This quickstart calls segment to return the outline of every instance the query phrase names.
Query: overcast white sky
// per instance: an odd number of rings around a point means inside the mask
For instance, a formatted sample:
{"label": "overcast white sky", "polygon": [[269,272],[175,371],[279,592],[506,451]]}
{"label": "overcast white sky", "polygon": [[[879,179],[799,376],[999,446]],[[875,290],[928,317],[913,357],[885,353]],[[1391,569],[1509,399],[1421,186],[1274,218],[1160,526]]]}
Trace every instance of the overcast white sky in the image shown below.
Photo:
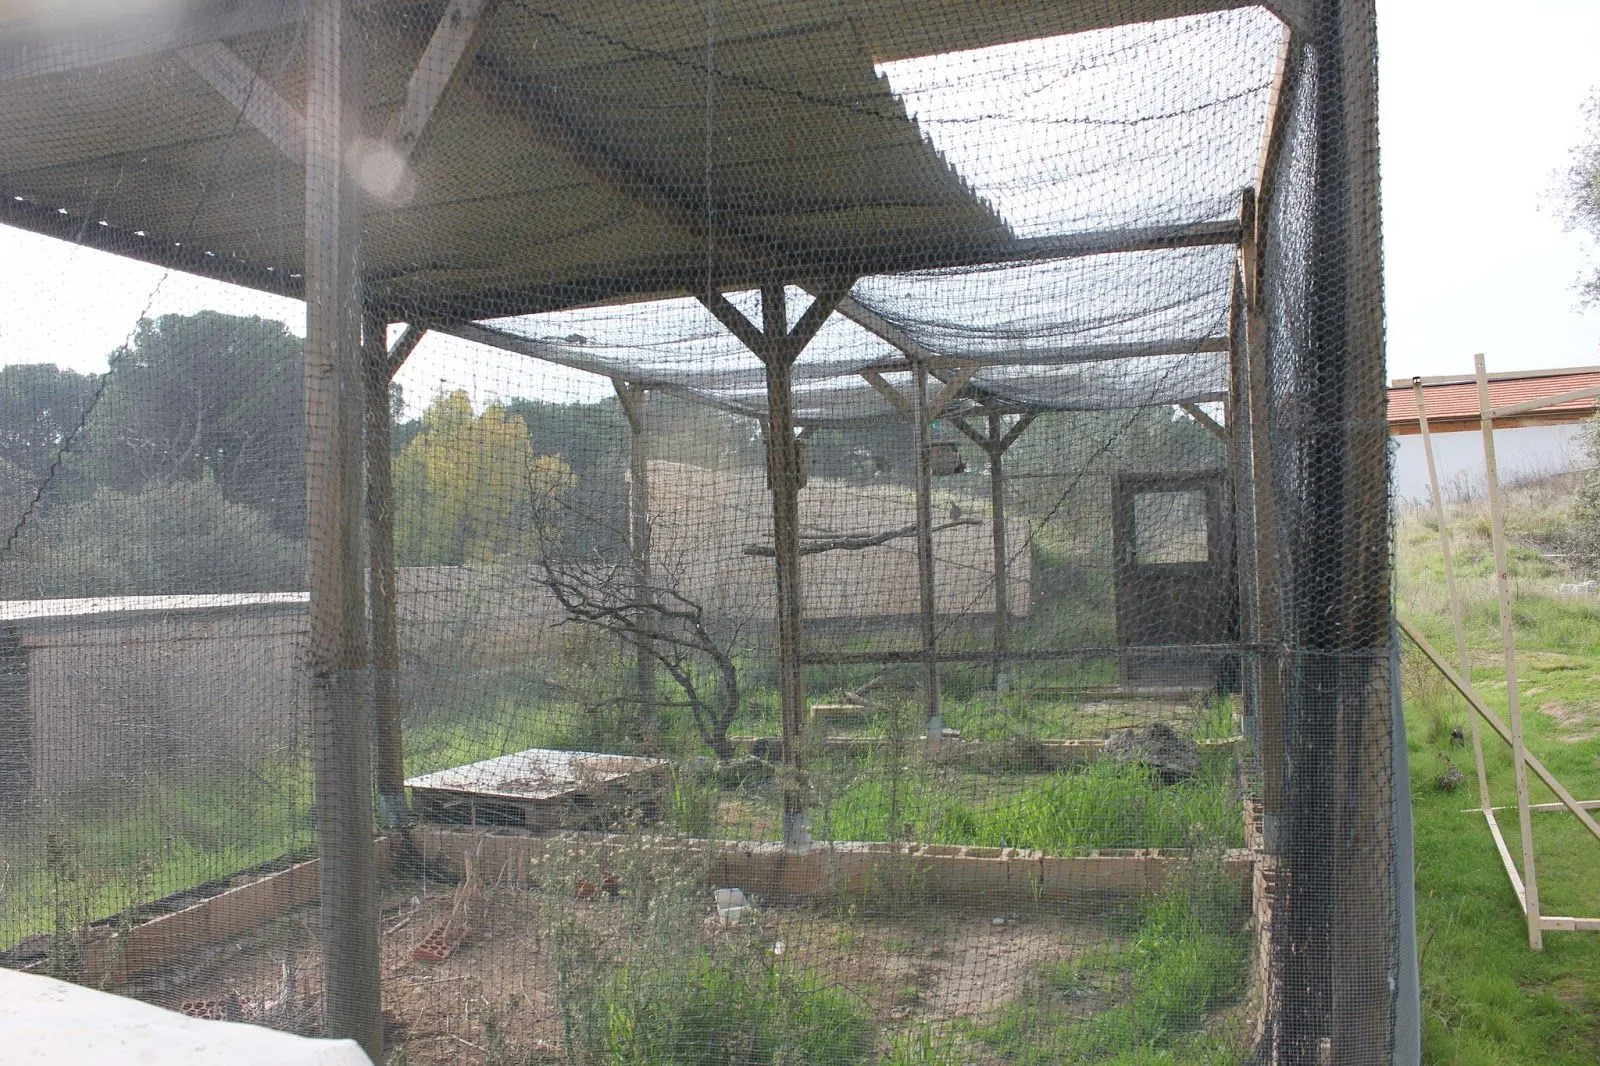
{"label": "overcast white sky", "polygon": [[[1382,152],[1390,377],[1470,372],[1473,352],[1484,351],[1493,370],[1600,364],[1600,310],[1579,305],[1579,278],[1600,266],[1592,241],[1563,229],[1552,193],[1584,131],[1582,105],[1600,86],[1600,0],[1379,0]],[[11,230],[0,230],[0,363],[51,361],[83,371],[104,370],[106,354],[124,341],[142,313],[188,312],[205,308],[282,318],[300,330],[301,305],[172,274],[155,292],[160,270]],[[480,370],[497,380],[477,383],[492,392],[597,397],[610,389],[596,378],[497,362]],[[439,381],[438,359],[424,359],[426,345],[403,382],[414,399],[430,393]]]}

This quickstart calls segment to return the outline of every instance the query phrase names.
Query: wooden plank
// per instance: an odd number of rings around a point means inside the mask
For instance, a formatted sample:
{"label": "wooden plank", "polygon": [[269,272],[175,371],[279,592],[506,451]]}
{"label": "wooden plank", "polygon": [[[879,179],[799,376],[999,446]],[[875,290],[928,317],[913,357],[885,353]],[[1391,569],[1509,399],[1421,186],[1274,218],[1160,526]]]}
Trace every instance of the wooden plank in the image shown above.
{"label": "wooden plank", "polygon": [[463,60],[470,62],[497,0],[450,0],[408,81],[405,100],[388,125],[384,138],[398,153],[402,161],[408,161],[418,145],[439,102],[454,79]]}
{"label": "wooden plank", "polygon": [[[1471,663],[1461,611],[1461,603],[1455,577],[1451,544],[1431,439],[1423,388],[1419,379],[1414,379],[1415,399],[1419,417],[1419,426],[1429,479],[1430,490],[1440,545],[1458,657],[1463,678],[1471,684]],[[1481,807],[1486,810],[1492,805],[1483,754],[1481,732],[1476,715],[1469,717]]]}
{"label": "wooden plank", "polygon": [[178,53],[184,62],[241,112],[248,123],[264,136],[297,166],[304,166],[306,158],[306,135],[305,120],[297,110],[283,99],[274,88],[230,48],[217,40],[182,48]]}
{"label": "wooden plank", "polygon": [[1557,931],[1577,931],[1600,932],[1600,918],[1586,918],[1559,916],[1542,916],[1540,922],[1542,929]]}
{"label": "wooden plank", "polygon": [[1480,352],[1475,358],[1482,425],[1485,473],[1489,507],[1508,709],[1523,858],[1523,876],[1526,895],[1525,905],[1530,946],[1537,951],[1543,946],[1539,921],[1539,900],[1534,846],[1530,816],[1526,753],[1523,738],[1510,584],[1503,511],[1498,480],[1491,404],[1484,357]]}
{"label": "wooden plank", "polygon": [[[1508,744],[1511,740],[1511,731],[1480,698],[1470,684],[1466,683],[1443,659],[1422,634],[1402,617],[1397,622],[1402,632],[1416,645],[1469,704]],[[1531,753],[1525,752],[1527,766],[1555,793],[1563,806],[1576,815],[1596,839],[1600,841],[1600,824],[1595,821],[1556,777]]]}
{"label": "wooden plank", "polygon": [[1529,913],[1528,900],[1524,883],[1517,869],[1492,811],[1484,809],[1483,813],[1500,857],[1507,873],[1521,910],[1526,917]]}
{"label": "wooden plank", "polygon": [[1525,414],[1561,404],[1582,400],[1593,400],[1600,399],[1600,388],[1589,387],[1535,398],[1491,409],[1490,419],[1496,422],[1503,419]]}
{"label": "wooden plank", "polygon": [[[1533,813],[1563,811],[1569,810],[1565,803],[1557,802],[1553,803],[1544,803],[1530,804],[1529,809]],[[1585,810],[1600,810],[1600,800],[1592,800],[1588,801],[1578,801],[1576,805]],[[1514,806],[1495,806],[1487,809],[1495,811],[1515,809]],[[1480,813],[1484,808],[1463,809],[1459,813]]]}

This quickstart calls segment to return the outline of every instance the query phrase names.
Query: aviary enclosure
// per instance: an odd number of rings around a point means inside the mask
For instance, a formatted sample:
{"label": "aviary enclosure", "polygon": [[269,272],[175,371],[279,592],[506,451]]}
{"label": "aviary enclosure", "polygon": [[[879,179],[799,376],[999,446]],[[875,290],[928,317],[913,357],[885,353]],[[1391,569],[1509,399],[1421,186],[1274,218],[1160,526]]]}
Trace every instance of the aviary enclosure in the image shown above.
{"label": "aviary enclosure", "polygon": [[0,19],[0,221],[91,249],[44,316],[92,309],[99,252],[152,264],[150,298],[99,376],[11,365],[3,373],[0,748],[0,947],[7,962],[197,1013],[356,1039],[389,1062],[937,1063],[1410,1061],[1417,1035],[1402,745],[1394,747],[1372,5],[1338,0],[832,3],[286,0],[68,9]]}

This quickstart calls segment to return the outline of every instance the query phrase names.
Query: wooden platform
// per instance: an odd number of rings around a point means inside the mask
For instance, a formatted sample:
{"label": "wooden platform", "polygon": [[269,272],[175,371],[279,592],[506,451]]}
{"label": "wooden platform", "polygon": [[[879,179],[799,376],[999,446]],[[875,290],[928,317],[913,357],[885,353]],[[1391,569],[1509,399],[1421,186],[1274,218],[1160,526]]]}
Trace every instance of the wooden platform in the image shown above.
{"label": "wooden platform", "polygon": [[530,749],[409,779],[405,783],[412,793],[413,804],[425,820],[457,824],[515,826],[540,829],[561,827],[580,828],[591,822],[604,824],[631,808],[648,821],[659,815],[658,796],[669,780],[666,760],[621,755],[541,749]]}

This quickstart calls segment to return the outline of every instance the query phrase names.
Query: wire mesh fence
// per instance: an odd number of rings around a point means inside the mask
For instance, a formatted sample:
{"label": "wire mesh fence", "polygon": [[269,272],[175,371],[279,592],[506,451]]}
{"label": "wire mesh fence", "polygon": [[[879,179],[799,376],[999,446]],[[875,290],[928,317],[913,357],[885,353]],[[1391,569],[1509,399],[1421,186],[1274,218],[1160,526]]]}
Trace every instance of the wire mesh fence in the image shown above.
{"label": "wire mesh fence", "polygon": [[[1029,1063],[1139,1061],[1320,1063],[1404,1060],[1403,885],[1395,864],[1386,484],[1369,9],[1328,2],[1284,20],[1262,8],[1201,3],[1004,6],[935,0],[880,5],[309,3],[192,6],[124,24],[104,11],[0,26],[0,209],[18,253],[51,263],[40,234],[79,247],[25,306],[64,347],[6,354],[0,433],[0,962],[205,1016],[354,1039],[387,1062]],[[80,353],[72,316],[119,341]]]}

